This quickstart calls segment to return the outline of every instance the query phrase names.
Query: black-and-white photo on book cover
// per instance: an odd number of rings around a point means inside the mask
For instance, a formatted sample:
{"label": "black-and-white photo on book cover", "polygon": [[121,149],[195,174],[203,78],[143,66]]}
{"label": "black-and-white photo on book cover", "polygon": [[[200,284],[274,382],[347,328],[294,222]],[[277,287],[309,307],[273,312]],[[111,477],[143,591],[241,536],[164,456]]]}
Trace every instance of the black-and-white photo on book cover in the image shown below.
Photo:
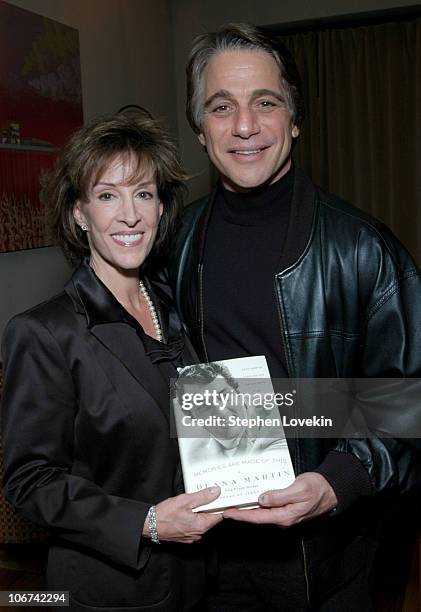
{"label": "black-and-white photo on book cover", "polygon": [[279,412],[279,403],[293,401],[292,397],[275,398],[265,357],[257,356],[191,365],[182,369],[174,386],[173,406],[186,492],[192,492],[217,483],[221,488],[221,496],[214,502],[198,510],[219,510],[229,507],[250,507],[256,505],[258,497],[264,491],[286,487],[294,480],[294,472]]}

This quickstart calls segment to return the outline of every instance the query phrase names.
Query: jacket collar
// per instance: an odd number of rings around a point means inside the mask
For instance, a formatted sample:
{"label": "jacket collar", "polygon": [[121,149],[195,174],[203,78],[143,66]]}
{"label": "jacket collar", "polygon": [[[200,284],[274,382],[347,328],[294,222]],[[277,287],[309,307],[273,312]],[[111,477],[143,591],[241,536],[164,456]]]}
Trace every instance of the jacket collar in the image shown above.
{"label": "jacket collar", "polygon": [[88,329],[91,329],[98,325],[119,322],[124,322],[134,326],[134,324],[126,311],[119,303],[114,296],[96,275],[90,266],[86,258],[74,273],[72,277],[65,286],[65,291],[71,298],[76,311],[86,316]]}
{"label": "jacket collar", "polygon": [[[111,292],[97,276],[85,258],[65,287],[65,291],[71,299],[76,311],[86,316],[88,329],[92,330],[97,326],[112,323],[125,323],[136,329],[140,328],[137,321],[124,309]],[[178,337],[180,331],[180,326],[174,312],[169,291],[165,284],[156,279],[151,280],[144,276],[144,282],[153,300],[165,341]]]}
{"label": "jacket collar", "polygon": [[[150,394],[161,409],[168,421],[169,417],[169,407],[166,389],[157,373],[156,365],[152,364],[146,353],[147,338],[141,331],[137,321],[130,316],[107,288],[100,280],[89,265],[88,261],[84,260],[65,287],[65,291],[69,296],[76,311],[86,317],[87,325],[89,332],[120,361],[140,384]],[[154,302],[158,311],[163,332],[169,343],[171,339],[180,341],[180,323],[173,309],[167,309],[169,298],[168,293],[164,286],[158,283],[153,285],[148,281],[148,289],[154,297]],[[98,356],[106,372],[113,378],[112,361],[104,359],[100,352]]]}
{"label": "jacket collar", "polygon": [[[280,259],[279,270],[283,271],[290,267],[299,260],[304,253],[311,239],[315,224],[315,216],[317,212],[317,192],[311,180],[301,168],[297,162],[293,161],[294,181],[290,215],[286,241]],[[215,187],[209,196],[208,201],[198,221],[196,239],[193,243],[193,260],[202,264],[207,230],[217,193],[219,187]]]}
{"label": "jacket collar", "polygon": [[300,260],[310,243],[314,230],[317,211],[317,192],[313,184],[307,175],[301,168],[298,163],[294,161],[294,180],[292,200],[286,240],[281,256],[279,267],[281,273],[285,271]]}

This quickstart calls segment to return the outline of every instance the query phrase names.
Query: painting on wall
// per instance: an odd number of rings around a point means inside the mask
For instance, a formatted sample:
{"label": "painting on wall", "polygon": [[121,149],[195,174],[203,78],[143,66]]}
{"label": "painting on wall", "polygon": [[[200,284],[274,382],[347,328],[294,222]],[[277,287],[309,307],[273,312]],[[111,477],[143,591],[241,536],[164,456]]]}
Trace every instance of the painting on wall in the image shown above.
{"label": "painting on wall", "polygon": [[7,3],[0,0],[0,252],[47,246],[53,244],[49,224],[49,214],[42,197],[41,182],[43,176],[53,164],[61,147],[70,134],[83,124],[79,39],[77,30]]}

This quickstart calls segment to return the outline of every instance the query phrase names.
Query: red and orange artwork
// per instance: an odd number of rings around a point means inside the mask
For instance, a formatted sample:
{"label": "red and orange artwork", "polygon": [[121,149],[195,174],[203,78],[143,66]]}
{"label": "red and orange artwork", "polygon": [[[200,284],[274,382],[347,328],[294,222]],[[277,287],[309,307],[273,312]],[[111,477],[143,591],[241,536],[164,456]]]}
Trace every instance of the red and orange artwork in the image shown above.
{"label": "red and orange artwork", "polygon": [[78,33],[75,29],[11,5],[4,1],[0,0],[0,252],[40,247],[52,244],[52,237],[49,228],[49,212],[42,196],[40,180],[54,162],[60,148],[71,133],[83,124],[79,43]]}

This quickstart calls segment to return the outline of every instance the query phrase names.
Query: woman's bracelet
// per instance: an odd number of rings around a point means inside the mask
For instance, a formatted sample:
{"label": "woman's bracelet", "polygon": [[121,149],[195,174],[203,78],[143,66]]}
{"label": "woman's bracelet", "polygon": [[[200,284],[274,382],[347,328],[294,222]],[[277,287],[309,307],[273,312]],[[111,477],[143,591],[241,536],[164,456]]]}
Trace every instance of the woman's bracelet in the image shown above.
{"label": "woman's bracelet", "polygon": [[155,544],[160,544],[157,527],[156,510],[156,506],[152,505],[148,512],[147,517],[151,541]]}

